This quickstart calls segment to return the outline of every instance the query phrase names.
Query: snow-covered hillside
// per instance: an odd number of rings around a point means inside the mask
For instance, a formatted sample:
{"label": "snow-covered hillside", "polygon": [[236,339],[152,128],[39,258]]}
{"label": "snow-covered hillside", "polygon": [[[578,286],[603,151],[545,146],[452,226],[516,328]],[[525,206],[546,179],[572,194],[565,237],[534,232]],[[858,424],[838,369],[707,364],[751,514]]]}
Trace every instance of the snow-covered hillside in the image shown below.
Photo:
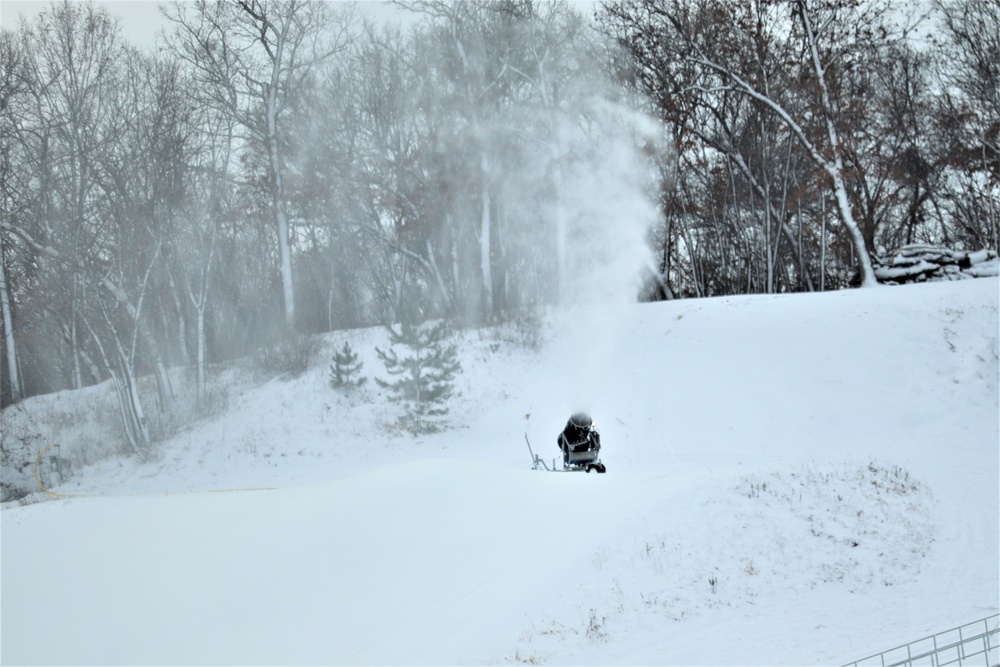
{"label": "snow-covered hillside", "polygon": [[[414,440],[393,427],[397,409],[373,386],[346,397],[327,387],[328,355],[305,376],[231,389],[228,411],[161,444],[152,460],[110,458],[82,468],[48,501],[2,511],[2,663],[7,664],[741,664],[840,664],[997,612],[1000,598],[1000,440],[998,279],[817,294],[706,299],[570,312],[548,320],[538,350],[520,345],[513,330],[461,335],[462,373],[448,431]],[[571,411],[590,410],[601,429],[606,476],[532,471],[524,435],[546,460],[557,456],[555,439]],[[18,414],[43,428],[59,409],[81,417],[44,437],[63,441],[63,456],[74,457],[73,446],[98,447],[84,407],[101,401],[100,388],[29,400]],[[330,352],[346,339],[363,357],[366,375],[380,375],[373,347],[386,345],[383,331],[332,334],[325,341]]]}

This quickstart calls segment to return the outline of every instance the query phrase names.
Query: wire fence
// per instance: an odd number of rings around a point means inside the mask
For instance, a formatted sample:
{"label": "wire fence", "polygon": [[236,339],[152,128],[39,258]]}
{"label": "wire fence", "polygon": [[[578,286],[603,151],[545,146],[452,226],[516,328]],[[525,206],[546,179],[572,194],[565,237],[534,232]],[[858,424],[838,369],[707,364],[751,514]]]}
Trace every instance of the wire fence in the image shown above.
{"label": "wire fence", "polygon": [[949,665],[995,667],[1000,667],[1000,613],[984,619],[950,629],[847,664],[843,667],[943,667]]}

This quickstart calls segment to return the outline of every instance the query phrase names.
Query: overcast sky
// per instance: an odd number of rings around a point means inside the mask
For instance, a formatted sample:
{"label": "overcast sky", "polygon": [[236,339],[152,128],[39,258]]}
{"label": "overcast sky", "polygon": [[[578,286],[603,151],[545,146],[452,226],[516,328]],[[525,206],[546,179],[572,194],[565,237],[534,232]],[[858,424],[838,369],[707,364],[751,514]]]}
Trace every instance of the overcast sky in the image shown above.
{"label": "overcast sky", "polygon": [[[165,27],[166,23],[159,11],[159,0],[95,0],[96,5],[107,7],[112,13],[120,19],[123,35],[134,44],[144,47],[151,47],[155,45],[156,34]],[[20,17],[31,18],[51,4],[51,0],[0,0],[0,27],[14,29]],[[360,0],[357,4],[366,13],[374,18],[384,20],[408,15],[406,11],[394,6],[387,0]],[[589,18],[593,15],[598,0],[569,0],[570,4]],[[321,0],[327,2],[347,2],[347,0]],[[83,0],[69,0],[77,3]]]}
{"label": "overcast sky", "polygon": [[[105,6],[120,19],[124,36],[135,44],[143,46],[153,44],[156,31],[165,24],[159,12],[157,0],[103,0],[95,2],[96,5]],[[51,4],[48,0],[0,0],[0,25],[5,28],[14,28],[20,16],[31,18]]]}
{"label": "overcast sky", "polygon": [[[124,36],[130,41],[139,46],[151,46],[155,44],[155,34],[167,24],[160,14],[158,0],[95,0],[96,5],[107,7],[115,16],[119,17]],[[50,0],[0,0],[0,26],[11,29],[15,27],[20,17],[30,18],[50,5]],[[382,19],[396,15],[399,11],[388,2],[376,0],[364,0],[358,3],[367,13]],[[337,2],[345,0],[323,0],[327,2]]]}

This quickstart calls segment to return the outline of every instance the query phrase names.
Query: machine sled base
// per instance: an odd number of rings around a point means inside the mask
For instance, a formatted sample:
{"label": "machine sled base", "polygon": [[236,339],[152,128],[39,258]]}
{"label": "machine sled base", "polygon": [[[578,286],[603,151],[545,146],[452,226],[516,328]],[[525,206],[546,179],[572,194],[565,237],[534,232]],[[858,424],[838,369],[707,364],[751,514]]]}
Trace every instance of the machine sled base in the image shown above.
{"label": "machine sled base", "polygon": [[553,472],[594,472],[602,474],[606,472],[606,467],[597,456],[596,450],[589,450],[569,453],[561,468],[557,466],[557,460],[553,458],[551,467],[539,456],[533,452],[526,433],[525,438],[533,462],[532,470],[543,470]]}

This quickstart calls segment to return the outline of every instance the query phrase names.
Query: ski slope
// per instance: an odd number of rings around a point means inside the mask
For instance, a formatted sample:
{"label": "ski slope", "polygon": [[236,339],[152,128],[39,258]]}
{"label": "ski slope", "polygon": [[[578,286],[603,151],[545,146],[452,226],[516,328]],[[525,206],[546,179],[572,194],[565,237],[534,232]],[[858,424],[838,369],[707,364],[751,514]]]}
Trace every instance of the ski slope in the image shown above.
{"label": "ski slope", "polygon": [[[345,397],[327,387],[328,353],[302,377],[232,385],[228,411],[164,442],[151,460],[112,458],[83,468],[47,502],[3,508],[0,568],[3,664],[639,664],[712,665],[841,664],[997,612],[1000,598],[1000,401],[998,397],[998,280],[989,279],[819,294],[720,298],[575,311],[549,317],[537,351],[516,344],[513,330],[461,334],[463,369],[447,432],[414,439],[392,427],[395,411],[374,386]],[[543,458],[557,457],[555,438],[571,411],[589,409],[601,431],[607,475],[532,472],[524,435]],[[20,413],[3,416],[45,425],[75,402],[105,400],[92,390],[31,399]],[[381,330],[330,334],[329,352],[349,339],[372,376],[379,372],[373,346],[386,344]],[[57,433],[65,455],[94,436],[68,429]]]}

